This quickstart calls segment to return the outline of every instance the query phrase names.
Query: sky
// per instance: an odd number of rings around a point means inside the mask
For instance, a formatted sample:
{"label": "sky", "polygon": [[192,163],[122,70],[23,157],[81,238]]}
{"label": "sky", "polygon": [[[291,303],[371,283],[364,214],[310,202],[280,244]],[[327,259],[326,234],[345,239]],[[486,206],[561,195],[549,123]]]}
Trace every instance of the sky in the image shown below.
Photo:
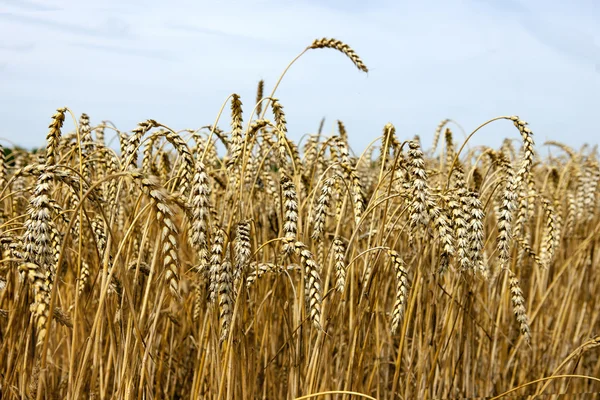
{"label": "sky", "polygon": [[[100,1],[0,0],[0,142],[28,147],[43,146],[51,116],[56,108],[67,105],[76,115],[89,114],[93,125],[108,119],[124,132],[133,129],[138,122],[151,118],[176,129],[196,128],[213,123],[226,98],[234,92],[242,97],[246,119],[254,105],[257,81],[264,78],[268,94],[288,63],[316,38],[333,37],[349,44],[369,68],[368,75],[359,71],[338,51],[323,49],[307,51],[289,70],[276,93],[286,113],[289,135],[295,140],[315,131],[324,116],[326,133],[334,132],[337,119],[345,123],[353,150],[359,152],[380,135],[386,122],[395,124],[400,141],[419,135],[427,147],[439,122],[448,117],[458,124],[450,125],[459,141],[481,123],[500,115],[517,115],[528,122],[540,151],[550,151],[542,144],[547,140],[561,141],[573,147],[600,142],[600,1],[591,0],[558,1],[554,0],[372,1],[345,0],[209,1],[104,0]],[[507,121],[498,121],[482,130],[472,140],[472,144],[499,145],[505,137],[519,139],[518,131]],[[227,131],[230,121],[227,111],[218,122]],[[65,130],[73,126],[69,119]]]}

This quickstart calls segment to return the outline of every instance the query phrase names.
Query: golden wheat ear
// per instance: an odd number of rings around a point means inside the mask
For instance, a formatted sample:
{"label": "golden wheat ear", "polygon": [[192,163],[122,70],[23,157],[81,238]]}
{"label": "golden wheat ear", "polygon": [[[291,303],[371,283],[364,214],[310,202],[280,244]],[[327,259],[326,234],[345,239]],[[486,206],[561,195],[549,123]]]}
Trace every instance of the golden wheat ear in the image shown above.
{"label": "golden wheat ear", "polygon": [[260,116],[262,112],[262,100],[264,96],[264,80],[261,79],[258,83],[257,88],[256,99],[255,104],[256,102],[256,115]]}
{"label": "golden wheat ear", "polygon": [[340,40],[335,39],[331,38],[322,38],[314,40],[312,44],[307,49],[316,49],[329,48],[337,50],[341,52],[347,56],[356,66],[360,70],[368,74],[368,69],[361,59],[350,46]]}
{"label": "golden wheat ear", "polygon": [[521,334],[522,334],[528,344],[531,344],[531,333],[528,316],[526,315],[525,300],[520,285],[519,280],[512,271],[508,270],[509,278],[509,285],[511,296],[511,301],[516,319],[519,324]]}
{"label": "golden wheat ear", "polygon": [[345,288],[346,282],[346,268],[345,259],[346,247],[343,241],[337,236],[333,241],[333,249],[335,262],[336,290],[341,293],[343,293]]}

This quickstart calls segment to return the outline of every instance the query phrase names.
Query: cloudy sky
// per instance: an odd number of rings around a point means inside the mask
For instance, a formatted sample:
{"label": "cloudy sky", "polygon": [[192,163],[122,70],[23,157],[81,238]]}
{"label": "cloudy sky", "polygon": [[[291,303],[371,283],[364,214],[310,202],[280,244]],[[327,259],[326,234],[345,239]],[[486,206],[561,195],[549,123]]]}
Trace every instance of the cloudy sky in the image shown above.
{"label": "cloudy sky", "polygon": [[[67,106],[77,114],[87,112],[94,123],[108,118],[122,130],[131,130],[138,122],[151,117],[176,129],[199,127],[213,122],[224,100],[232,93],[241,94],[246,112],[253,106],[257,81],[262,78],[270,89],[289,61],[317,37],[335,37],[350,44],[370,68],[369,74],[360,73],[342,54],[331,50],[313,50],[302,57],[290,70],[277,92],[287,114],[290,134],[294,139],[315,131],[321,118],[326,117],[326,130],[332,131],[337,118],[345,122],[354,149],[358,151],[379,135],[386,122],[393,122],[402,140],[419,134],[428,145],[440,119],[453,118],[468,132],[493,116],[517,114],[530,123],[538,145],[552,138],[578,147],[585,142],[600,143],[600,1],[594,0],[565,2],[554,0],[371,1],[347,0],[321,1],[208,1],[104,0],[100,1],[0,0],[0,138],[25,146],[42,146],[51,115],[57,107]],[[506,136],[518,138],[518,132],[507,122],[500,122],[476,136],[474,142],[496,145]],[[219,124],[226,129],[230,119],[226,116]]]}

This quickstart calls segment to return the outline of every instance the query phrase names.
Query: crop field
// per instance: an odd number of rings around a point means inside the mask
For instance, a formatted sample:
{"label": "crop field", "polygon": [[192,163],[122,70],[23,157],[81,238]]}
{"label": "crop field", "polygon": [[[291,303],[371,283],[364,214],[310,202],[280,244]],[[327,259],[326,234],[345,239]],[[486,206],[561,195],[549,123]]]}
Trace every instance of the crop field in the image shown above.
{"label": "crop field", "polygon": [[[285,110],[275,91],[284,74],[269,91],[261,80],[255,99],[243,99],[232,93],[215,119],[199,129],[176,130],[176,121],[145,120],[127,132],[106,121],[61,106],[50,118],[45,147],[34,151],[6,146],[0,153],[0,399],[413,399],[550,397],[563,393],[580,396],[600,392],[600,273],[599,165],[597,147],[572,148],[559,142],[536,143],[525,116],[497,116],[459,137],[454,120],[432,121],[433,146],[425,147],[418,136],[397,132],[393,124],[382,121],[382,133],[365,149],[356,149],[342,121],[319,128],[295,142],[288,133]],[[367,64],[347,44],[335,39],[317,39],[292,62],[308,51],[337,51],[365,73]],[[498,149],[476,144],[488,124],[504,125],[507,137]]]}

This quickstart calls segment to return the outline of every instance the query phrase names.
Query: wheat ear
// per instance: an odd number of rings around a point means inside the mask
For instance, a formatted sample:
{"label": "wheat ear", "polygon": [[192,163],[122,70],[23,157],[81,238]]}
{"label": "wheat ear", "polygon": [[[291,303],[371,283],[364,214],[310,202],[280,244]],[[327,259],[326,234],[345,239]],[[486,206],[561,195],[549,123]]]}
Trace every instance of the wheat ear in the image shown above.
{"label": "wheat ear", "polygon": [[281,184],[283,197],[284,217],[283,233],[288,242],[284,243],[284,252],[289,255],[295,248],[289,243],[293,243],[296,240],[298,227],[298,198],[295,185],[288,176],[284,174],[281,178]]}
{"label": "wheat ear", "polygon": [[368,69],[361,59],[354,51],[350,46],[339,40],[331,38],[322,38],[314,40],[312,44],[307,49],[313,49],[330,48],[335,49],[341,52],[347,56],[356,66],[360,70],[368,74]]}
{"label": "wheat ear", "polygon": [[396,279],[396,297],[392,313],[391,332],[394,333],[398,330],[404,316],[405,305],[407,300],[409,287],[408,282],[408,275],[405,263],[397,252],[392,250],[387,251],[393,263]]}
{"label": "wheat ear", "polygon": [[261,115],[262,111],[262,100],[264,96],[264,80],[261,79],[258,83],[257,88],[256,99],[255,104],[256,102],[256,115]]}
{"label": "wheat ear", "polygon": [[130,175],[140,186],[142,191],[151,199],[156,217],[161,226],[162,257],[165,273],[165,279],[168,283],[171,294],[177,299],[180,299],[179,288],[179,278],[178,274],[179,264],[179,259],[177,251],[178,247],[177,237],[178,231],[174,221],[174,214],[169,204],[170,197],[166,191],[160,186],[156,180],[144,175],[141,171],[131,170]]}
{"label": "wheat ear", "polygon": [[335,262],[335,270],[336,282],[335,287],[338,292],[343,293],[344,291],[346,280],[346,271],[345,256],[346,248],[343,241],[337,236],[333,241],[333,250]]}
{"label": "wheat ear", "polygon": [[320,269],[315,261],[313,255],[302,242],[297,241],[294,245],[295,250],[301,260],[301,263],[304,268],[304,276],[306,293],[306,300],[311,320],[316,329],[322,330],[320,319],[321,319],[322,294],[321,279],[318,270]]}
{"label": "wheat ear", "polygon": [[531,342],[531,333],[529,325],[528,318],[526,314],[525,301],[518,279],[512,271],[508,270],[509,276],[509,284],[511,295],[511,300],[513,308],[513,311],[519,324],[521,333],[525,339],[528,344]]}

